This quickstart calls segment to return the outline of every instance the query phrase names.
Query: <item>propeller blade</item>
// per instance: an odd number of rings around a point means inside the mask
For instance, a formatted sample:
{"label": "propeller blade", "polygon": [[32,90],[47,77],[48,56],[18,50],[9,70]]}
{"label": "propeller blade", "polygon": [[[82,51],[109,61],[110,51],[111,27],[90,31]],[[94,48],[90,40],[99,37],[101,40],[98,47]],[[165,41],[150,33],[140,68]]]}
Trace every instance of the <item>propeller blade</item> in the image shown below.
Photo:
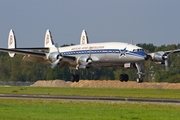
{"label": "propeller blade", "polygon": [[91,46],[90,48],[90,54],[89,58],[91,58],[91,54],[92,50],[91,52]]}
{"label": "propeller blade", "polygon": [[59,63],[60,59],[57,60],[53,63],[51,67],[52,69]]}
{"label": "propeller blade", "polygon": [[88,65],[90,63],[88,62],[86,63],[81,65],[77,68],[79,69],[83,68],[83,67]]}
{"label": "propeller blade", "polygon": [[167,72],[168,70],[168,60],[166,58],[165,63],[165,68]]}
{"label": "propeller blade", "polygon": [[97,66],[92,64],[92,66],[100,71],[101,69],[101,67]]}

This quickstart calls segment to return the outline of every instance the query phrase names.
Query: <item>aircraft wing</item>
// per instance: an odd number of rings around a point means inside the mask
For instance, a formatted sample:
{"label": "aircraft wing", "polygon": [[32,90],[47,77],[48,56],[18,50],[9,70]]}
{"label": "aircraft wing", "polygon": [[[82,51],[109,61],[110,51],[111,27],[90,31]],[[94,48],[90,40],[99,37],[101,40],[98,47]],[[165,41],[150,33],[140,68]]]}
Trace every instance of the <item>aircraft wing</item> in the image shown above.
{"label": "aircraft wing", "polygon": [[30,55],[38,57],[45,57],[46,55],[46,53],[36,52],[26,51],[14,49],[10,49],[0,48],[0,51],[7,52],[20,54],[25,55]]}
{"label": "aircraft wing", "polygon": [[171,54],[178,53],[180,52],[180,49],[176,50],[168,51],[165,51],[164,56],[166,54],[167,55]]}
{"label": "aircraft wing", "polygon": [[40,48],[14,48],[17,50],[42,50],[46,52],[49,52],[49,48],[43,47],[44,48],[38,47]]}

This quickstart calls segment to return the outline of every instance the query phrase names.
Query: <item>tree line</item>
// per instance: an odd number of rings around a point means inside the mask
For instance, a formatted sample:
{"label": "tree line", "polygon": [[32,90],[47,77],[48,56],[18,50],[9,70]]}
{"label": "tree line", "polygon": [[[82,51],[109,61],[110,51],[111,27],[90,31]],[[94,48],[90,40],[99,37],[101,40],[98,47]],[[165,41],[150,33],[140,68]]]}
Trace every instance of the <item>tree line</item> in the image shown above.
{"label": "tree line", "polygon": [[[58,66],[53,69],[50,68],[50,65],[43,64],[39,63],[27,62],[22,60],[23,56],[24,55],[17,55],[13,58],[9,57],[8,53],[2,52],[0,52],[0,80],[3,81],[27,81],[48,80],[53,80],[57,79],[69,81],[71,74],[69,68],[64,67],[60,67]],[[169,67],[169,71],[167,72],[164,65],[158,65],[153,62],[149,61],[147,61],[143,63],[145,76],[142,77],[144,77],[144,81],[149,82],[162,82],[179,83],[180,81],[180,54],[178,53],[176,54],[171,54],[168,58]],[[103,68],[100,70],[96,69],[92,67],[86,70],[79,70],[75,72],[80,75],[80,79],[87,80],[119,80],[119,75],[122,74],[122,70],[117,67],[111,67]],[[156,52],[159,51],[166,51],[171,50],[180,49],[180,44],[176,45],[175,44],[169,45],[155,46],[152,44],[148,44],[145,43],[141,44],[137,44],[137,46],[139,46],[145,49],[146,53]],[[138,77],[136,69],[125,69],[125,73],[129,75],[129,80],[132,81],[136,81],[137,76]],[[63,45],[60,47],[69,46],[67,45]]]}

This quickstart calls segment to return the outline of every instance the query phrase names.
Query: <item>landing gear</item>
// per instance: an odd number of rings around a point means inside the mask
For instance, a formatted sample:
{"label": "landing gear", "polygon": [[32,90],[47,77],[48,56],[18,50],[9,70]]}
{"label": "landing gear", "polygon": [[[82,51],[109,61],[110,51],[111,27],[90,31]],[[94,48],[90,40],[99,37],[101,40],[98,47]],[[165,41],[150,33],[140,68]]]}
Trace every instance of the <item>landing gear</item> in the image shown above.
{"label": "landing gear", "polygon": [[122,74],[119,76],[119,80],[122,82],[125,81],[126,83],[129,79],[129,76],[126,74]]}
{"label": "landing gear", "polygon": [[143,82],[143,78],[137,78],[136,82],[137,80],[137,83],[142,83]]}
{"label": "landing gear", "polygon": [[79,82],[79,75],[75,74],[77,75],[73,75],[72,73],[71,78],[71,82]]}
{"label": "landing gear", "polygon": [[135,63],[136,67],[138,71],[138,73],[137,73],[139,77],[136,79],[137,83],[142,83],[143,82],[143,78],[140,76],[144,74],[140,71],[143,71],[141,69],[142,63]]}
{"label": "landing gear", "polygon": [[74,70],[70,69],[70,73],[72,73],[71,77],[70,78],[71,82],[79,82],[79,75],[74,73],[76,72],[75,71],[77,70],[72,69]]}

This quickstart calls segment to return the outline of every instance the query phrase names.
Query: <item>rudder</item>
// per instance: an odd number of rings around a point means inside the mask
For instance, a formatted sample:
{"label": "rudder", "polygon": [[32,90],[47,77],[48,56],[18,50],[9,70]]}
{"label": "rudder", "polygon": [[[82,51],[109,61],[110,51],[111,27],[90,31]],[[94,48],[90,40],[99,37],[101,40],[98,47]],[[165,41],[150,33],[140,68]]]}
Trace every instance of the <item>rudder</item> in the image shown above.
{"label": "rudder", "polygon": [[[16,38],[13,30],[11,29],[9,33],[8,42],[8,48],[11,49],[15,49],[16,47]],[[16,56],[15,55],[15,53],[10,53],[9,51],[9,56],[12,57]]]}
{"label": "rudder", "polygon": [[87,34],[85,30],[83,30],[81,36],[80,40],[80,44],[88,44],[89,43]]}
{"label": "rudder", "polygon": [[48,29],[46,32],[45,37],[45,41],[44,46],[50,48],[48,47],[53,47],[54,45],[54,44],[50,30]]}

